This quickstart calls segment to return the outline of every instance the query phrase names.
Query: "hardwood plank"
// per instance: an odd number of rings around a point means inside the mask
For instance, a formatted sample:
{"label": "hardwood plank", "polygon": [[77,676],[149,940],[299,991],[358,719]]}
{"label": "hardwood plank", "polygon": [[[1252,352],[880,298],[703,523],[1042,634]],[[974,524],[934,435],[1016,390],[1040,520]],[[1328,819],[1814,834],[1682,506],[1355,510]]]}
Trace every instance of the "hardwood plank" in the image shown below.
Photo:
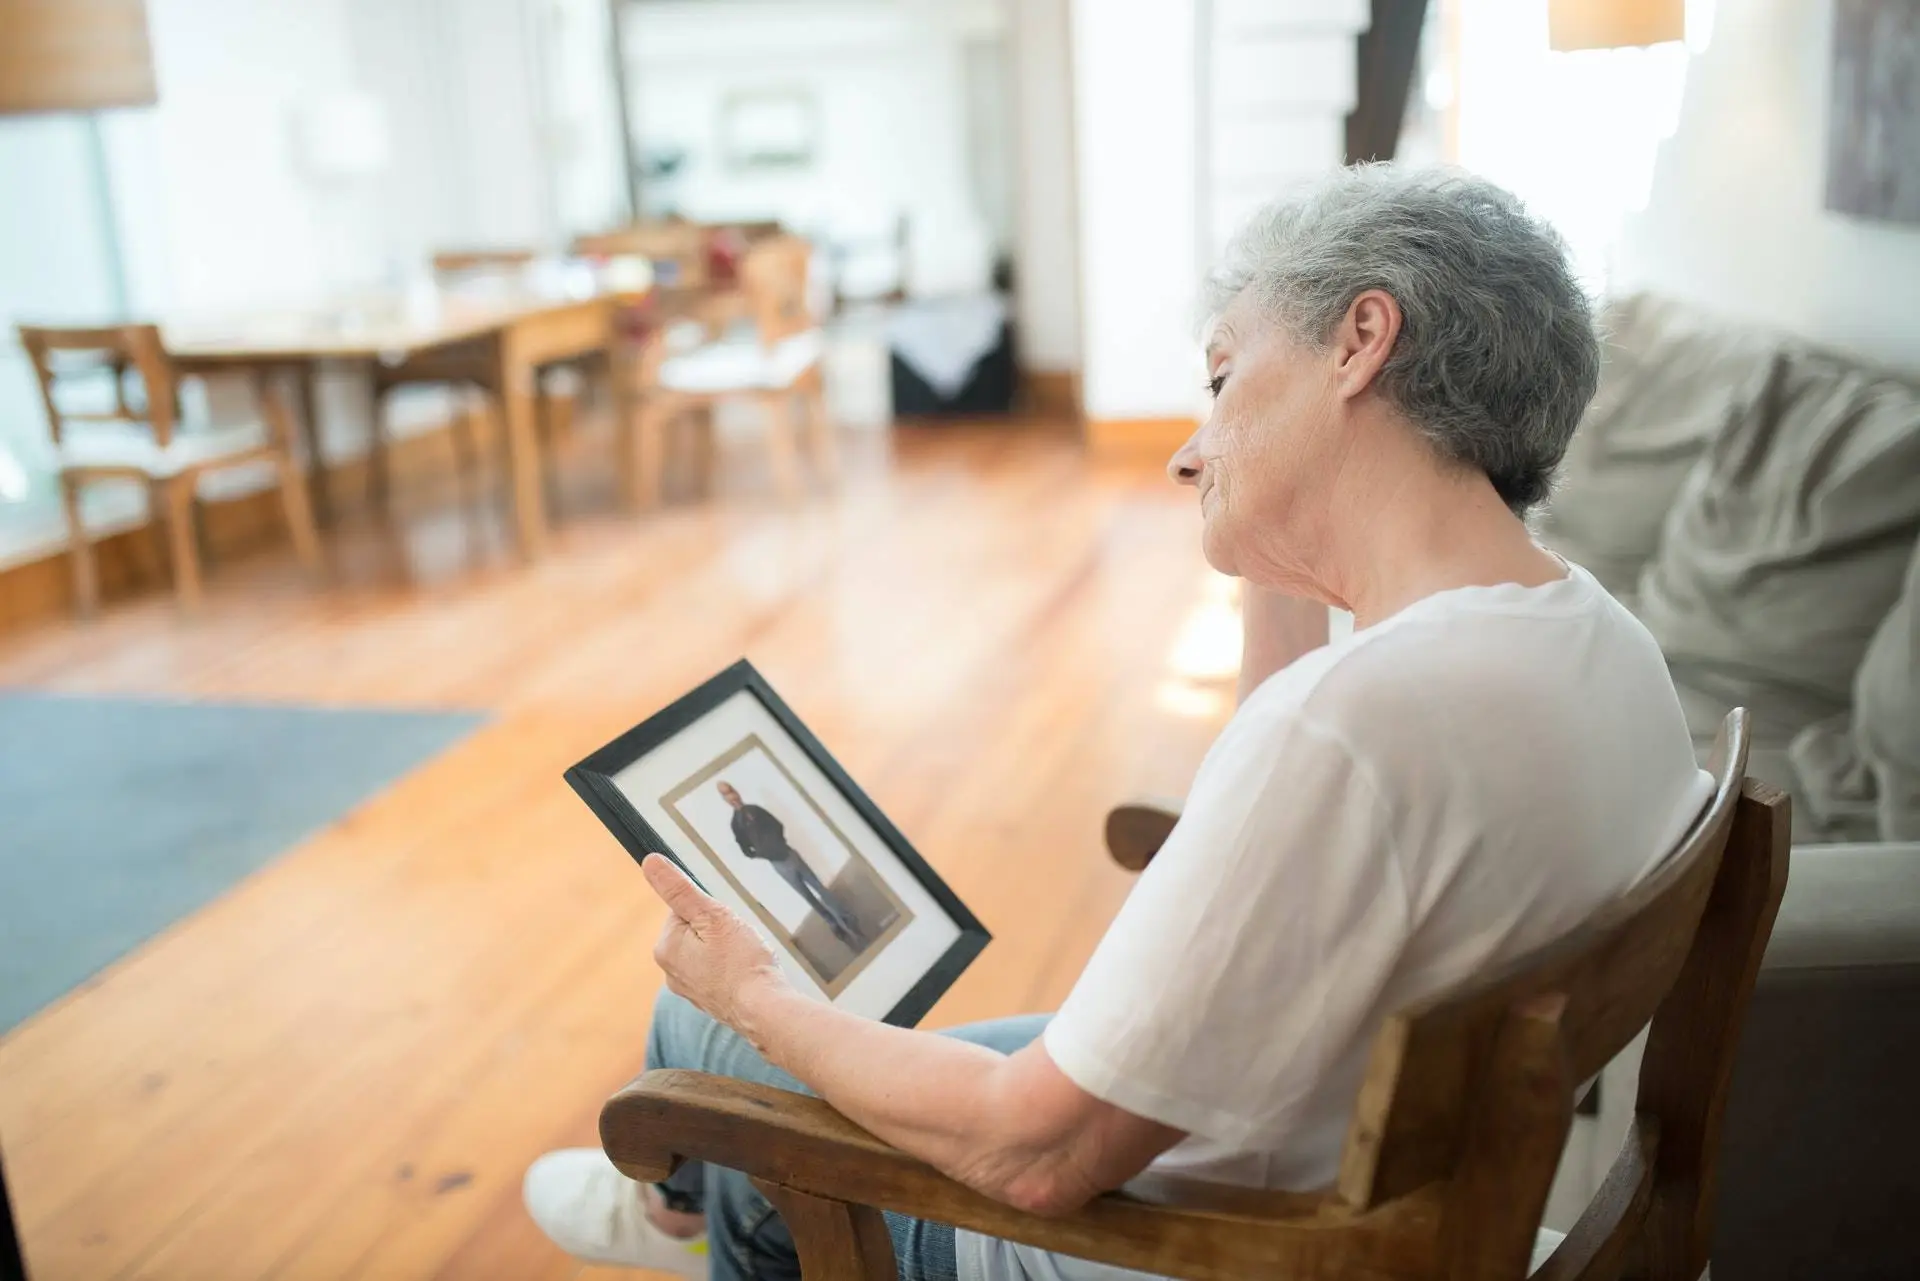
{"label": "hardwood plank", "polygon": [[409,490],[392,531],[348,522],[334,534],[335,583],[318,591],[274,548],[222,569],[199,616],[183,620],[163,597],[112,608],[90,627],[62,621],[0,637],[0,685],[172,697],[479,708],[494,718],[476,733],[0,1041],[0,1120],[29,1260],[40,1278],[285,1277],[596,1278],[547,1244],[518,1206],[524,1165],[546,1147],[592,1143],[598,1102],[636,1071],[656,978],[648,953],[660,915],[625,857],[560,781],[564,766],[738,656],[749,655],[994,931],[995,942],[929,1018],[929,1027],[1052,1006],[1064,993],[1133,880],[1108,864],[1098,842],[1105,807],[1140,791],[1178,795],[1228,710],[1217,692],[1187,690],[1173,658],[1185,621],[1218,593],[1197,552],[1197,516],[1154,464],[1091,466],[1068,435],[945,428],[848,442],[843,487],[792,509],[767,507],[756,447],[728,460],[721,494],[634,521],[619,514],[587,424],[549,556],[529,569],[514,564],[503,511]]}

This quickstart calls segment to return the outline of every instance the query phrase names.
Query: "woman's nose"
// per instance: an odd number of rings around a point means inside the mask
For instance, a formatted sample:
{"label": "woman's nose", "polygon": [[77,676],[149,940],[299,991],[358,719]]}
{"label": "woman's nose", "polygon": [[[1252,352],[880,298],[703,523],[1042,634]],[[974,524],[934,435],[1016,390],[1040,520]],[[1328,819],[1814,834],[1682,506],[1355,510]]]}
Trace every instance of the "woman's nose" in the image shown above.
{"label": "woman's nose", "polygon": [[1195,446],[1195,438],[1190,438],[1174,454],[1168,463],[1168,475],[1177,483],[1190,485],[1196,484],[1201,472],[1202,465],[1200,457]]}

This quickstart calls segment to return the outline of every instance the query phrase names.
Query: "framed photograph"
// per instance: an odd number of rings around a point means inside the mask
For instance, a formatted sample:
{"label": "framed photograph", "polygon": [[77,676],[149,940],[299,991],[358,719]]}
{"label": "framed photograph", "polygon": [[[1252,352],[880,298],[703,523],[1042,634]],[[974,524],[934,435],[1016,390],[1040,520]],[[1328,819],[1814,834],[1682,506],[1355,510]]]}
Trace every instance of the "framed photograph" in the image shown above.
{"label": "framed photograph", "polygon": [[1906,224],[1920,224],[1920,7],[1911,0],[1838,0],[1833,7],[1832,65],[1826,165],[1826,207],[1836,212]]}
{"label": "framed photograph", "polygon": [[803,991],[844,1009],[901,1026],[915,1025],[989,941],[989,934],[751,666],[744,659],[567,771],[567,781],[637,861],[657,852],[671,858],[710,894],[759,927],[791,980]]}
{"label": "framed photograph", "polygon": [[820,126],[818,103],[808,90],[792,88],[730,92],[721,102],[719,128],[722,154],[728,167],[736,171],[802,170],[814,164]]}

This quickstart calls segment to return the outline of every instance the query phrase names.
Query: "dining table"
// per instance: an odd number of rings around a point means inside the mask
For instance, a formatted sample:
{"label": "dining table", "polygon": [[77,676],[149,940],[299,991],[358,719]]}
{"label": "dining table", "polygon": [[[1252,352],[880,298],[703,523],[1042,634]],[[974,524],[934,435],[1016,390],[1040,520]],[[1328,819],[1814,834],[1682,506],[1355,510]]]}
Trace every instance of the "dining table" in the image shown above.
{"label": "dining table", "polygon": [[315,513],[324,525],[331,519],[331,505],[315,393],[316,371],[322,364],[360,366],[373,375],[374,429],[378,430],[378,388],[404,382],[440,382],[476,385],[497,398],[505,437],[512,527],[520,554],[531,560],[545,550],[549,530],[543,495],[535,403],[542,369],[602,353],[615,360],[622,312],[644,302],[645,291],[605,288],[579,277],[544,278],[528,273],[481,288],[438,286],[399,288],[322,304],[236,314],[177,317],[162,321],[163,340],[179,374],[204,376],[242,372],[295,374],[300,390],[302,428]]}

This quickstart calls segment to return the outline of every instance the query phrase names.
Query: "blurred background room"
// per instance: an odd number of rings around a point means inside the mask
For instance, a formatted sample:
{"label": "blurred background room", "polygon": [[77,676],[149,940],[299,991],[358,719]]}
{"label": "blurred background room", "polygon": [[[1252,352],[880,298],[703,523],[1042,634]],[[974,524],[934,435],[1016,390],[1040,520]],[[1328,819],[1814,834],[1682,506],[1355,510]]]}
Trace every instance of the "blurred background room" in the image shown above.
{"label": "blurred background room", "polygon": [[[996,936],[927,1025],[1055,1006],[1129,888],[1099,850],[1100,815],[1129,794],[1179,795],[1231,709],[1240,638],[1235,587],[1200,559],[1196,508],[1163,469],[1205,411],[1198,282],[1250,213],[1344,163],[1457,164],[1507,185],[1562,233],[1606,325],[1607,372],[1538,532],[1632,606],[1661,642],[1702,743],[1735,702],[1756,712],[1755,772],[1793,792],[1803,909],[1823,919],[1820,1062],[1790,1030],[1814,1015],[1763,987],[1728,1145],[1716,1278],[1920,1276],[1901,1214],[1919,1202],[1905,1094],[1920,980],[1920,7],[1909,0],[0,0],[0,1162],[28,1273],[37,1278],[591,1278],[543,1240],[519,1206],[520,1173],[544,1149],[592,1141],[599,1103],[639,1069],[661,912],[631,862],[561,781],[566,766],[746,655]],[[1610,1068],[1571,1137],[1548,1222],[1585,1200],[1628,1125],[1632,1065]]]}

